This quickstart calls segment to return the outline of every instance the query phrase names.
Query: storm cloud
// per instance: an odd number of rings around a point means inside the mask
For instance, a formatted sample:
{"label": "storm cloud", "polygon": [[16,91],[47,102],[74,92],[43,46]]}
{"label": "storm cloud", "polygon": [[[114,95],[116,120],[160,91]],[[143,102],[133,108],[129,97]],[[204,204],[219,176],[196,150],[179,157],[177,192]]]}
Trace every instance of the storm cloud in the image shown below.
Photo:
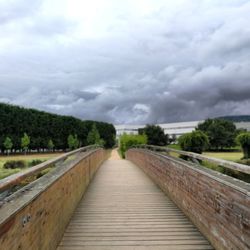
{"label": "storm cloud", "polygon": [[250,1],[242,0],[201,1],[183,0],[170,1],[162,0],[91,0],[0,0],[0,102],[5,102],[61,114],[71,115],[84,119],[102,120],[119,124],[125,123],[131,124],[159,123],[196,120],[225,115],[250,114]]}

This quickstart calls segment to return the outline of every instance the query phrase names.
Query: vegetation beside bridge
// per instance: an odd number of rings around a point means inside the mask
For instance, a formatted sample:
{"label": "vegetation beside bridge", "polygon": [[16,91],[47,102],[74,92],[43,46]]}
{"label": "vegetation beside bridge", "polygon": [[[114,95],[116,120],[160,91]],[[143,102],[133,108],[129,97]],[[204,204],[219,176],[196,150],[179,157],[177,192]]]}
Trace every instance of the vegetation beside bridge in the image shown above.
{"label": "vegetation beside bridge", "polygon": [[111,124],[103,122],[91,121],[83,121],[71,116],[65,116],[53,114],[32,109],[27,109],[22,107],[0,103],[0,148],[1,152],[10,152],[14,153],[18,151],[44,151],[65,150],[71,148],[71,149],[88,145],[88,135],[95,125],[105,148],[110,148],[114,146],[115,142],[115,136],[116,132],[114,126]]}

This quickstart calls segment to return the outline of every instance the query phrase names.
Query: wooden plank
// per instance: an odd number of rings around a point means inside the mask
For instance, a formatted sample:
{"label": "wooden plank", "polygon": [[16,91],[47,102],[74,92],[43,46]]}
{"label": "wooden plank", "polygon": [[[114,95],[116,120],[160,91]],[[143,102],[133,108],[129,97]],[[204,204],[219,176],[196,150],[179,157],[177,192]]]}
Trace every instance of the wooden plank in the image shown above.
{"label": "wooden plank", "polygon": [[195,245],[191,244],[193,245],[171,245],[165,246],[167,245],[159,246],[133,246],[133,248],[130,247],[132,246],[119,246],[119,248],[116,246],[69,246],[71,247],[65,246],[61,246],[57,249],[60,250],[118,250],[116,249],[123,250],[132,250],[130,249],[137,250],[182,250],[212,250],[213,248],[209,245]]}
{"label": "wooden plank", "polygon": [[134,249],[143,250],[178,250],[213,249],[209,242],[205,239],[197,229],[182,212],[140,169],[130,162],[125,160],[108,160],[103,164],[90,185],[83,199],[75,212],[60,244],[58,250],[76,249],[103,250],[111,249],[120,250]]}

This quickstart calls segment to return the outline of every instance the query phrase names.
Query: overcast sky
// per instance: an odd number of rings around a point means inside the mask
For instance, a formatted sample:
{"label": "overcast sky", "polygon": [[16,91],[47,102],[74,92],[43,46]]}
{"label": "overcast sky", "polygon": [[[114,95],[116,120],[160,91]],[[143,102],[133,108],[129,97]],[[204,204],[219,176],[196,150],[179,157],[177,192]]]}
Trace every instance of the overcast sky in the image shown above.
{"label": "overcast sky", "polygon": [[250,114],[250,1],[240,0],[90,0],[0,0],[0,102],[12,103],[27,107],[31,107],[56,113],[71,115],[84,119],[102,120],[119,124],[140,124],[198,120],[210,117],[229,115]]}

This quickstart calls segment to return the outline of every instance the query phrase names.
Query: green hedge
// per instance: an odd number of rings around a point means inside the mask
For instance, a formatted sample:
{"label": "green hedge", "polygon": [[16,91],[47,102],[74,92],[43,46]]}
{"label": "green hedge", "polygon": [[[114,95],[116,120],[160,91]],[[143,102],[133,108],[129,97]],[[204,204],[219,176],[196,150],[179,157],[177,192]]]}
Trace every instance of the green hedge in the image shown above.
{"label": "green hedge", "polygon": [[24,168],[27,166],[25,162],[26,161],[18,160],[11,160],[6,162],[5,162],[3,166],[3,168],[7,169],[11,169]]}
{"label": "green hedge", "polygon": [[115,138],[116,132],[114,126],[111,124],[103,122],[91,121],[83,121],[77,118],[70,116],[64,116],[45,112],[33,109],[29,109],[17,106],[1,103],[0,104],[0,149],[2,153],[7,149],[14,151],[21,149],[21,139],[26,132],[30,139],[29,149],[34,150],[38,150],[47,148],[52,149],[48,145],[51,140],[53,143],[53,149],[58,150],[64,150],[68,149],[68,142],[67,140],[69,135],[77,135],[80,146],[88,146],[87,137],[94,124],[99,132],[100,137],[104,142],[105,148],[112,148],[115,144]]}
{"label": "green hedge", "polygon": [[200,131],[197,130],[190,133],[183,134],[183,135],[179,137],[178,141],[180,146],[182,150],[187,151],[195,152],[196,153],[200,153],[200,154],[205,150],[209,143],[208,136],[204,133]]}
{"label": "green hedge", "polygon": [[119,149],[123,158],[125,158],[125,153],[130,147],[141,144],[147,144],[147,136],[145,135],[129,135],[125,134],[120,137],[120,149]]}
{"label": "green hedge", "polygon": [[245,132],[240,134],[239,134],[236,139],[236,140],[241,146],[243,151],[244,157],[244,159],[249,159],[250,157],[250,132]]}

